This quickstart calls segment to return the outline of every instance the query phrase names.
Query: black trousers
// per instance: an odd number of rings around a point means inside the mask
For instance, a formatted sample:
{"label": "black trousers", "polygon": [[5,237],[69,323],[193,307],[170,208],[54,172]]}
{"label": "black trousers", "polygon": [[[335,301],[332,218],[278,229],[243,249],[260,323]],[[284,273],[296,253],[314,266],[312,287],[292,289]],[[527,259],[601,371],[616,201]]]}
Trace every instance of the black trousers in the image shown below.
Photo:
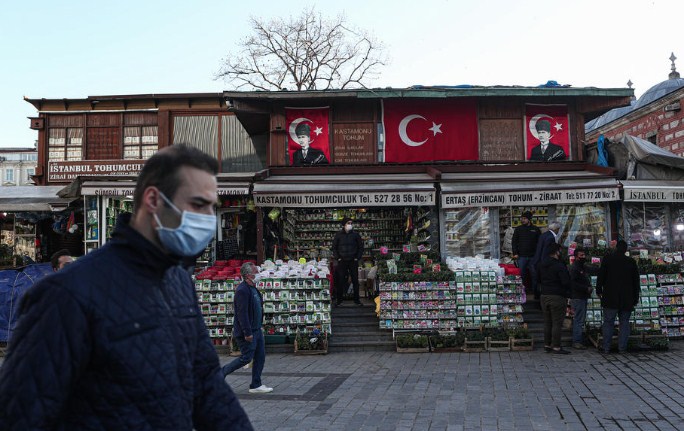
{"label": "black trousers", "polygon": [[335,271],[335,292],[336,300],[339,304],[344,299],[344,295],[349,285],[348,282],[348,277],[351,276],[354,294],[354,302],[360,302],[359,291],[358,268],[358,261],[350,260],[342,260],[337,263]]}

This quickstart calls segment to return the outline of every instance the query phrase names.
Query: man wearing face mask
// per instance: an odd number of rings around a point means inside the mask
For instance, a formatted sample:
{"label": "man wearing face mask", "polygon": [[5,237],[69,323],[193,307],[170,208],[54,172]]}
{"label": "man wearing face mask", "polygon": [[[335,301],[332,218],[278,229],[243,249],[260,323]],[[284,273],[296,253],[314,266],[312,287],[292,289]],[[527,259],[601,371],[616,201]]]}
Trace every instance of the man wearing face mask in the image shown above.
{"label": "man wearing face mask", "polygon": [[216,203],[218,162],[195,148],[175,145],[161,150],[147,161],[139,175],[134,194],[134,213],[120,216],[110,242],[52,275],[41,280],[24,295],[19,321],[0,372],[0,428],[17,430],[40,429],[253,430],[250,422],[234,393],[221,377],[218,358],[207,333],[190,276],[181,264],[183,258],[197,255],[213,237],[216,226],[214,207]]}
{"label": "man wearing face mask", "polygon": [[363,305],[361,304],[359,293],[358,268],[359,262],[362,258],[364,249],[364,245],[363,240],[359,234],[353,230],[353,222],[348,216],[342,219],[342,229],[336,233],[333,240],[332,247],[332,252],[336,267],[335,271],[336,303],[337,306],[342,305],[344,294],[348,286],[348,278],[351,277],[354,294],[354,303],[359,306]]}
{"label": "man wearing face mask", "polygon": [[234,306],[235,312],[233,326],[233,334],[236,339],[242,355],[224,366],[222,372],[224,377],[241,368],[253,361],[251,382],[249,392],[255,394],[272,392],[273,389],[262,384],[261,377],[265,362],[265,343],[262,329],[263,313],[263,298],[256,285],[260,278],[257,267],[250,262],[242,264],[240,272],[243,280],[236,289],[234,299]]}
{"label": "man wearing face mask", "polygon": [[589,298],[593,290],[590,280],[585,268],[586,256],[585,249],[577,248],[574,253],[575,259],[569,270],[571,282],[571,304],[573,311],[573,332],[572,336],[573,342],[573,348],[581,350],[587,349],[584,343],[583,334],[586,316],[587,304]]}

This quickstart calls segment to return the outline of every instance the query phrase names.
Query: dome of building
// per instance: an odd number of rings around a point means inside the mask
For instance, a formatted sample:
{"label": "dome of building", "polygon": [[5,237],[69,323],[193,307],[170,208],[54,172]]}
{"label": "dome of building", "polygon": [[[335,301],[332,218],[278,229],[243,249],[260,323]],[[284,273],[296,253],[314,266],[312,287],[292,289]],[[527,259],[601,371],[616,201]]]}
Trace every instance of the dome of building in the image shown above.
{"label": "dome of building", "polygon": [[672,63],[671,67],[671,71],[667,80],[655,85],[648,90],[639,98],[634,106],[634,109],[638,109],[649,104],[654,101],[680,88],[684,87],[684,79],[680,78],[680,74],[676,70],[675,62],[676,58],[672,52],[670,59]]}

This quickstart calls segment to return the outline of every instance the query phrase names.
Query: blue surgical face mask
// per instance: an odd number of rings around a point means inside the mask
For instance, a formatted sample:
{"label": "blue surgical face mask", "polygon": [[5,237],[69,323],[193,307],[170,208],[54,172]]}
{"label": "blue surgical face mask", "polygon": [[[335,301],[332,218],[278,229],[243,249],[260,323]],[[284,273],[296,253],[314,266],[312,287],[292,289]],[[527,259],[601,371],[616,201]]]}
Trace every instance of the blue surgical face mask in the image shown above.
{"label": "blue surgical face mask", "polygon": [[158,225],[157,230],[161,244],[171,253],[179,256],[188,257],[195,256],[202,252],[213,238],[215,234],[216,226],[216,216],[186,211],[182,211],[175,206],[161,191],[160,195],[168,205],[181,215],[181,222],[179,226],[174,229],[163,227],[155,212],[154,216]]}

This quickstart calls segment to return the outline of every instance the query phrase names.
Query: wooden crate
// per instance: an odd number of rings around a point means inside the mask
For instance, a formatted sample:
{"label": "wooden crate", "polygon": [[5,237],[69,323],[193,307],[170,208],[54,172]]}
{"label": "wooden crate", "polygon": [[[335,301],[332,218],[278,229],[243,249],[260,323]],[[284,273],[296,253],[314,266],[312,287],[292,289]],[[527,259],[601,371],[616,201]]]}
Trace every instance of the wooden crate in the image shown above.
{"label": "wooden crate", "polygon": [[298,349],[298,345],[297,340],[295,340],[294,345],[294,353],[297,355],[323,355],[328,353],[328,343],[326,339],[323,343],[324,347],[323,349],[309,350],[302,350]]}
{"label": "wooden crate", "polygon": [[534,348],[534,339],[530,338],[522,339],[510,338],[511,348],[512,351],[532,351]]}
{"label": "wooden crate", "polygon": [[483,352],[487,350],[487,340],[470,340],[466,337],[464,342],[463,351],[466,352],[473,352],[471,353]]}
{"label": "wooden crate", "polygon": [[492,340],[490,336],[486,338],[487,346],[487,351],[511,351],[511,343],[510,338],[507,340]]}

